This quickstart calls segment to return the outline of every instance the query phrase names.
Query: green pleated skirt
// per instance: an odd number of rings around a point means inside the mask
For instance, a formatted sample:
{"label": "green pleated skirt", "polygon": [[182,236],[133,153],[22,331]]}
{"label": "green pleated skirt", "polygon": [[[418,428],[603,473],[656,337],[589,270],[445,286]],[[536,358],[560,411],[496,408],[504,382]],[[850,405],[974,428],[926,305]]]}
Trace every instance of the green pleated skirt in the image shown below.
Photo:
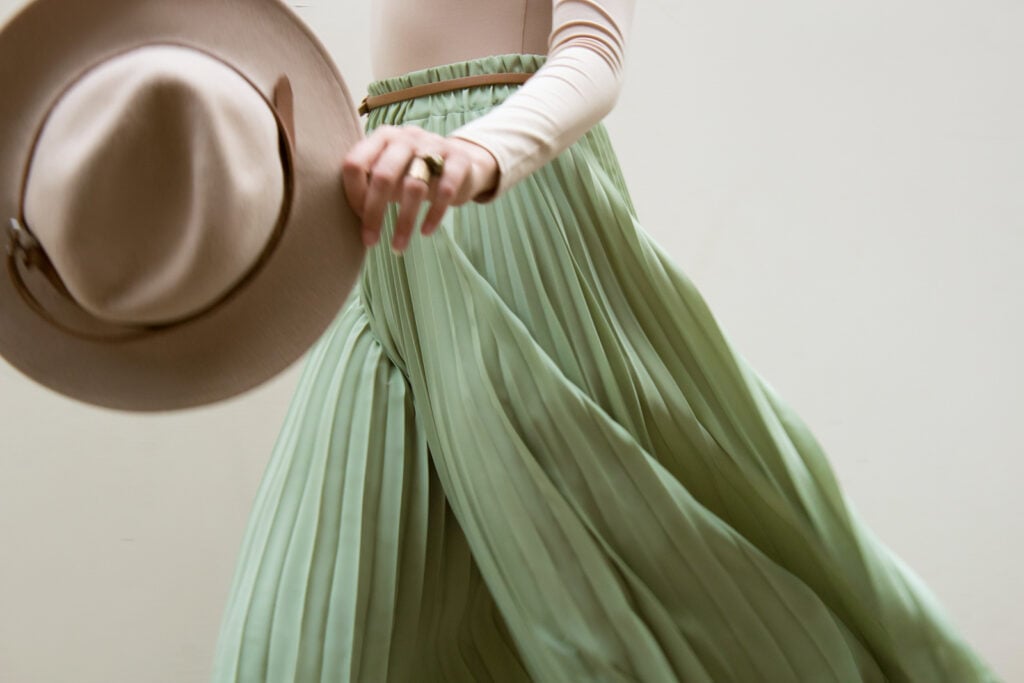
{"label": "green pleated skirt", "polygon": [[[221,628],[213,676],[214,682],[475,681],[814,682],[894,681],[967,683],[998,680],[956,630],[926,585],[866,527],[842,493],[822,448],[804,423],[733,347],[692,282],[639,224],[607,130],[599,123],[563,153],[491,203],[450,208],[435,235],[416,234],[402,257],[389,250],[397,210],[389,205],[380,244],[370,251],[357,287],[325,335],[310,352],[254,504]],[[498,105],[519,86],[498,84],[430,95],[371,110],[366,127],[414,124],[443,135]],[[493,71],[536,71],[545,57],[511,53],[439,66],[371,83],[370,95],[431,81]]]}

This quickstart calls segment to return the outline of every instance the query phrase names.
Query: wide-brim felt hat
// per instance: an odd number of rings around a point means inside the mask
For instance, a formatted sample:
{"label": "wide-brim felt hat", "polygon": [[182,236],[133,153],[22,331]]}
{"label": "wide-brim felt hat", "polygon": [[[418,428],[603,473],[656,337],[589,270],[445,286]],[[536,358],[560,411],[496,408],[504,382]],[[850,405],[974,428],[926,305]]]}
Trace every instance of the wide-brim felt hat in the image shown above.
{"label": "wide-brim felt hat", "polygon": [[124,410],[153,411],[195,407],[231,397],[263,383],[299,359],[327,329],[351,293],[365,258],[357,217],[346,200],[341,173],[343,155],[364,135],[350,92],[324,45],[286,4],[274,0],[34,0],[0,29],[0,257],[0,356],[31,379],[66,396],[95,405]]}

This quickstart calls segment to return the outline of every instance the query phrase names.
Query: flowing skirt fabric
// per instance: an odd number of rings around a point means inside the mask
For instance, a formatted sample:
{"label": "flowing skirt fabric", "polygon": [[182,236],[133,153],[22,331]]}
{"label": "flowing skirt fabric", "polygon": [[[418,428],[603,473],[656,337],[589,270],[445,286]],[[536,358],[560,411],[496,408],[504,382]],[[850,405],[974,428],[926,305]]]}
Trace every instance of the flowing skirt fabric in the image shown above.
{"label": "flowing skirt fabric", "polygon": [[[736,351],[690,280],[639,224],[606,129],[599,123],[563,153],[490,204],[451,208],[434,236],[416,234],[403,257],[388,250],[397,208],[390,204],[380,244],[370,252],[357,287],[331,327],[310,352],[253,507],[221,629],[213,675],[216,682],[425,681],[870,682],[895,681],[967,683],[997,679],[956,631],[929,589],[861,521],[841,490],[822,448],[800,418]],[[374,109],[365,126],[417,125],[443,135],[499,104],[519,86],[501,84],[435,94]],[[435,80],[494,71],[536,71],[545,57],[511,53],[444,65],[371,83],[370,95]]]}

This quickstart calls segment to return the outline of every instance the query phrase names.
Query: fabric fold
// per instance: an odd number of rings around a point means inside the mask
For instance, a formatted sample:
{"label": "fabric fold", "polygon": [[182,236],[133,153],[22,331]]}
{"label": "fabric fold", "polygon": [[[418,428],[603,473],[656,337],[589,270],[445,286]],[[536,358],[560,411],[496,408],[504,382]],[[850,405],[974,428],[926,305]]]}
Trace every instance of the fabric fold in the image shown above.
{"label": "fabric fold", "polygon": [[[959,683],[998,680],[954,628],[927,586],[867,527],[845,496],[821,446],[803,421],[737,351],[694,284],[640,225],[606,129],[599,123],[560,155],[491,202],[451,208],[433,236],[416,233],[403,257],[379,247],[370,251],[355,294],[323,341],[312,351],[254,508],[218,649],[218,681],[688,681],[764,683],[921,681]],[[444,92],[372,110],[367,125],[416,125],[444,135],[509,97],[515,85]],[[450,78],[488,70],[537,69],[543,56],[498,55],[417,72],[417,80]],[[372,95],[405,86],[408,78],[374,82]],[[397,213],[390,205],[380,243],[389,244]]]}

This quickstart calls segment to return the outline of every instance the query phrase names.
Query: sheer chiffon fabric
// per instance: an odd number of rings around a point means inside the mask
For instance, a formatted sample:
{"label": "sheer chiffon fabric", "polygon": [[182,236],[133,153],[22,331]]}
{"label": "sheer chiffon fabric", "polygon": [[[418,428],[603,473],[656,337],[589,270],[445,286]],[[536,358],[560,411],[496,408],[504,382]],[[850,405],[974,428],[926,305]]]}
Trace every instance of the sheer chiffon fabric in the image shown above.
{"label": "sheer chiffon fabric", "polygon": [[[254,504],[221,629],[214,681],[604,681],[769,682],[996,681],[919,578],[864,525],[838,484],[824,452],[802,420],[736,350],[691,281],[640,225],[605,127],[599,123],[563,153],[489,204],[469,204],[449,210],[439,231],[427,238],[417,232],[403,257],[388,250],[397,208],[389,205],[380,245],[371,251],[356,290],[308,358]],[[367,131],[383,124],[417,125],[444,135],[504,101],[517,85],[468,88],[392,104],[370,112]],[[439,66],[371,83],[370,95],[440,79],[493,71],[536,71],[541,55],[505,54]],[[671,117],[653,103],[651,117]]]}

